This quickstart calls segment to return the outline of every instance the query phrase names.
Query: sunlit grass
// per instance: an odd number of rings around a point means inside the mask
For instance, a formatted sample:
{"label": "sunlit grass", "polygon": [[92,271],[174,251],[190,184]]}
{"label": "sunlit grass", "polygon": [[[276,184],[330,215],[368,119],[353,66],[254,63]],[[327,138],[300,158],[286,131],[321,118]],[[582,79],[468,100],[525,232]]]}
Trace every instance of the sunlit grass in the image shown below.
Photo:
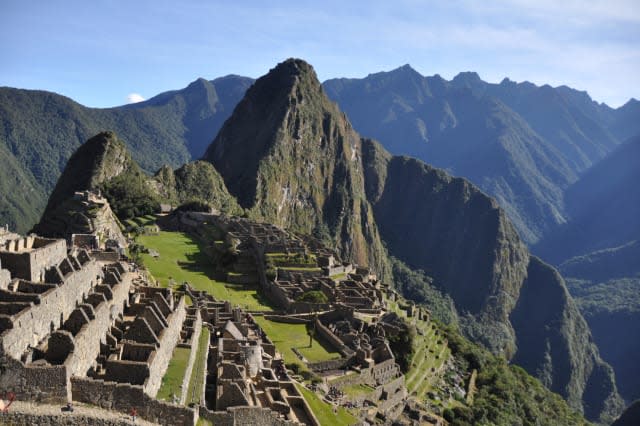
{"label": "sunlit grass", "polygon": [[159,253],[159,257],[155,258],[148,254],[143,254],[142,259],[145,265],[162,286],[168,286],[171,279],[176,283],[188,282],[194,289],[206,291],[218,300],[227,300],[248,310],[271,310],[269,304],[259,293],[257,287],[221,282],[212,278],[215,271],[212,263],[208,258],[197,241],[187,234],[179,232],[171,232],[163,231],[155,235],[147,235],[139,236],[137,241],[149,249],[153,249]]}

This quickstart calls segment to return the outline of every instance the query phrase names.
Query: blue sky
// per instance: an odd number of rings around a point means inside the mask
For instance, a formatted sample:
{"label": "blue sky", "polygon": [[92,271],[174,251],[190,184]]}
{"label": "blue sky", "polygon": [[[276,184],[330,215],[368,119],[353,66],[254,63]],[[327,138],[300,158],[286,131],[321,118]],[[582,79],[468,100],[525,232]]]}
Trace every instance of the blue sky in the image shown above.
{"label": "blue sky", "polygon": [[433,1],[398,0],[390,1],[249,1],[227,2],[213,0],[187,1],[51,1],[0,0],[0,85],[59,92],[89,106],[102,107],[124,104],[132,93],[147,98],[164,91],[181,88],[200,76],[209,79],[229,74],[258,77],[287,57],[301,57],[312,64],[321,80],[336,77],[363,77],[370,73],[392,69],[407,63],[424,75],[439,74],[448,79],[461,71],[477,71],[484,80],[498,83],[504,76],[516,81],[528,80],[537,84],[566,85],[589,92],[594,99],[618,107],[632,97],[640,100],[640,1],[636,0],[514,0],[492,1],[453,0]]}

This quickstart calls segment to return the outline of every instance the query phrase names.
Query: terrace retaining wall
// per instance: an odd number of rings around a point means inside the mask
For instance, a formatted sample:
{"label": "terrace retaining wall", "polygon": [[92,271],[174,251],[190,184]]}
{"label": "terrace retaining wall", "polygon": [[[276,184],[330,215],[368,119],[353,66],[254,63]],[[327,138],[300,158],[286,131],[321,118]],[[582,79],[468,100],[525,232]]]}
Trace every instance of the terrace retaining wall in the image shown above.
{"label": "terrace retaining wall", "polygon": [[195,426],[197,419],[197,413],[193,409],[165,402],[159,401],[145,393],[142,386],[88,379],[84,378],[71,378],[71,384],[73,400],[95,405],[105,409],[113,410],[128,414],[135,408],[139,417],[152,422],[170,426]]}

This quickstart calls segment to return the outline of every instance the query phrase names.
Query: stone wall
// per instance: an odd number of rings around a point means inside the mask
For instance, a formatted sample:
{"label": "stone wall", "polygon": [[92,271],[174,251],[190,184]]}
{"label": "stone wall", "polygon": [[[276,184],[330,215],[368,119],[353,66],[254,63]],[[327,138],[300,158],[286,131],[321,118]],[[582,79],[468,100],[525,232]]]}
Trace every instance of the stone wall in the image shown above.
{"label": "stone wall", "polygon": [[149,379],[149,364],[146,362],[122,360],[107,360],[105,367],[105,378],[112,381],[122,383],[129,383],[142,386]]}
{"label": "stone wall", "polygon": [[379,386],[381,384],[385,385],[393,382],[399,378],[404,380],[404,376],[399,375],[399,370],[394,360],[388,360],[369,368],[362,368],[358,374],[349,374],[340,377],[331,383],[340,388],[347,385],[366,384],[373,387]]}
{"label": "stone wall", "polygon": [[298,317],[282,315],[273,315],[265,314],[264,317],[266,319],[274,322],[294,324],[305,324],[310,322],[311,320],[307,318],[303,317]]}
{"label": "stone wall", "polygon": [[197,417],[197,413],[192,409],[178,405],[160,401],[146,394],[141,386],[81,378],[71,378],[71,384],[73,400],[98,406],[104,409],[114,410],[127,414],[135,407],[140,418],[163,425],[176,426],[195,426]]}
{"label": "stone wall", "polygon": [[385,383],[389,381],[398,375],[399,371],[394,359],[390,359],[377,364],[370,368],[370,373],[372,378],[378,383]]}
{"label": "stone wall", "polygon": [[[185,403],[188,392],[187,391],[192,372],[197,354],[200,335],[202,331],[202,320],[199,309],[196,312],[196,319],[193,324],[193,332],[191,336],[191,345],[190,354],[186,370],[184,376],[181,388],[183,390],[181,397],[180,404],[184,405]],[[206,368],[205,370],[204,375],[206,372]]]}
{"label": "stone wall", "polygon": [[310,370],[314,372],[321,372],[331,370],[337,370],[346,368],[351,362],[352,358],[341,358],[339,359],[331,360],[312,363],[308,363],[307,365]]}
{"label": "stone wall", "polygon": [[92,251],[91,256],[95,259],[99,261],[108,262],[115,262],[119,261],[120,257],[119,253],[112,251]]}
{"label": "stone wall", "polygon": [[1,269],[1,262],[0,264],[0,289],[7,289],[9,284],[11,280],[11,275],[9,271],[5,269]]}
{"label": "stone wall", "polygon": [[75,348],[65,362],[70,375],[85,376],[87,371],[97,357],[100,351],[100,344],[115,319],[123,312],[124,302],[128,299],[128,295],[132,280],[130,272],[122,275],[122,281],[111,288],[113,296],[111,300],[102,303],[94,309],[95,318],[87,324],[83,326],[74,338]]}
{"label": "stone wall", "polygon": [[86,263],[81,270],[75,271],[66,276],[64,282],[55,288],[40,295],[40,304],[34,305],[29,309],[24,310],[13,317],[13,328],[1,333],[2,349],[4,353],[18,360],[29,346],[36,347],[40,341],[46,337],[53,329],[58,329],[71,313],[90,291],[96,277],[100,272],[100,268],[96,262],[92,260]]}
{"label": "stone wall", "polygon": [[0,249],[0,257],[5,269],[11,270],[13,278],[20,278],[32,281],[42,281],[45,270],[52,266],[56,265],[66,257],[67,253],[65,240],[60,240],[48,239],[37,237],[30,236],[5,243],[4,249]]}
{"label": "stone wall", "polygon": [[295,313],[309,313],[329,310],[331,307],[331,305],[327,303],[311,303],[305,302],[295,301],[289,304],[289,311]]}
{"label": "stone wall", "polygon": [[[276,285],[272,281],[268,281],[267,278],[263,276],[265,284],[263,284],[263,288],[265,288],[265,293],[272,303],[273,303],[280,308],[288,310],[291,302],[288,298],[283,289]],[[264,276],[264,272],[260,275]]]}
{"label": "stone wall", "polygon": [[68,393],[68,375],[65,365],[26,365],[20,361],[6,357],[1,357],[0,360],[0,393],[11,392],[15,392],[17,400],[22,400],[35,402],[58,403],[62,404],[67,402],[71,396]]}
{"label": "stone wall", "polygon": [[244,407],[230,407],[223,411],[211,411],[201,406],[199,410],[199,416],[211,422],[216,426],[258,425],[263,426],[289,426],[298,425],[298,423],[279,418],[277,413],[267,408],[243,406]]}
{"label": "stone wall", "polygon": [[21,426],[74,426],[78,425],[89,426],[130,426],[136,424],[126,419],[108,419],[83,415],[62,413],[55,415],[17,412],[10,410],[8,413],[0,414],[0,421],[2,425]]}
{"label": "stone wall", "polygon": [[186,317],[186,307],[185,296],[181,297],[174,311],[167,320],[168,324],[159,337],[160,344],[149,366],[149,377],[144,386],[145,392],[152,397],[155,397],[161,385],[162,378],[167,368],[175,347],[180,339],[180,334],[183,323]]}
{"label": "stone wall", "polygon": [[316,328],[316,332],[337,349],[343,356],[348,356],[354,352],[348,348],[339,337],[338,337],[332,332],[317,318],[315,324]]}

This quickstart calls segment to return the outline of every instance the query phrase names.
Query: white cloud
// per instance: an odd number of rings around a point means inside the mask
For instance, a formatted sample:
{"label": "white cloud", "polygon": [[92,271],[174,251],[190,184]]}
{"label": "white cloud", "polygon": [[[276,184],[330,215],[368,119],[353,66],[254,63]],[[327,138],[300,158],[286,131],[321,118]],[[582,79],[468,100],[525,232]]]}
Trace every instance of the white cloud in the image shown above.
{"label": "white cloud", "polygon": [[129,93],[131,94],[127,95],[127,103],[131,104],[132,103],[136,103],[144,101],[145,99],[143,96],[137,93]]}

